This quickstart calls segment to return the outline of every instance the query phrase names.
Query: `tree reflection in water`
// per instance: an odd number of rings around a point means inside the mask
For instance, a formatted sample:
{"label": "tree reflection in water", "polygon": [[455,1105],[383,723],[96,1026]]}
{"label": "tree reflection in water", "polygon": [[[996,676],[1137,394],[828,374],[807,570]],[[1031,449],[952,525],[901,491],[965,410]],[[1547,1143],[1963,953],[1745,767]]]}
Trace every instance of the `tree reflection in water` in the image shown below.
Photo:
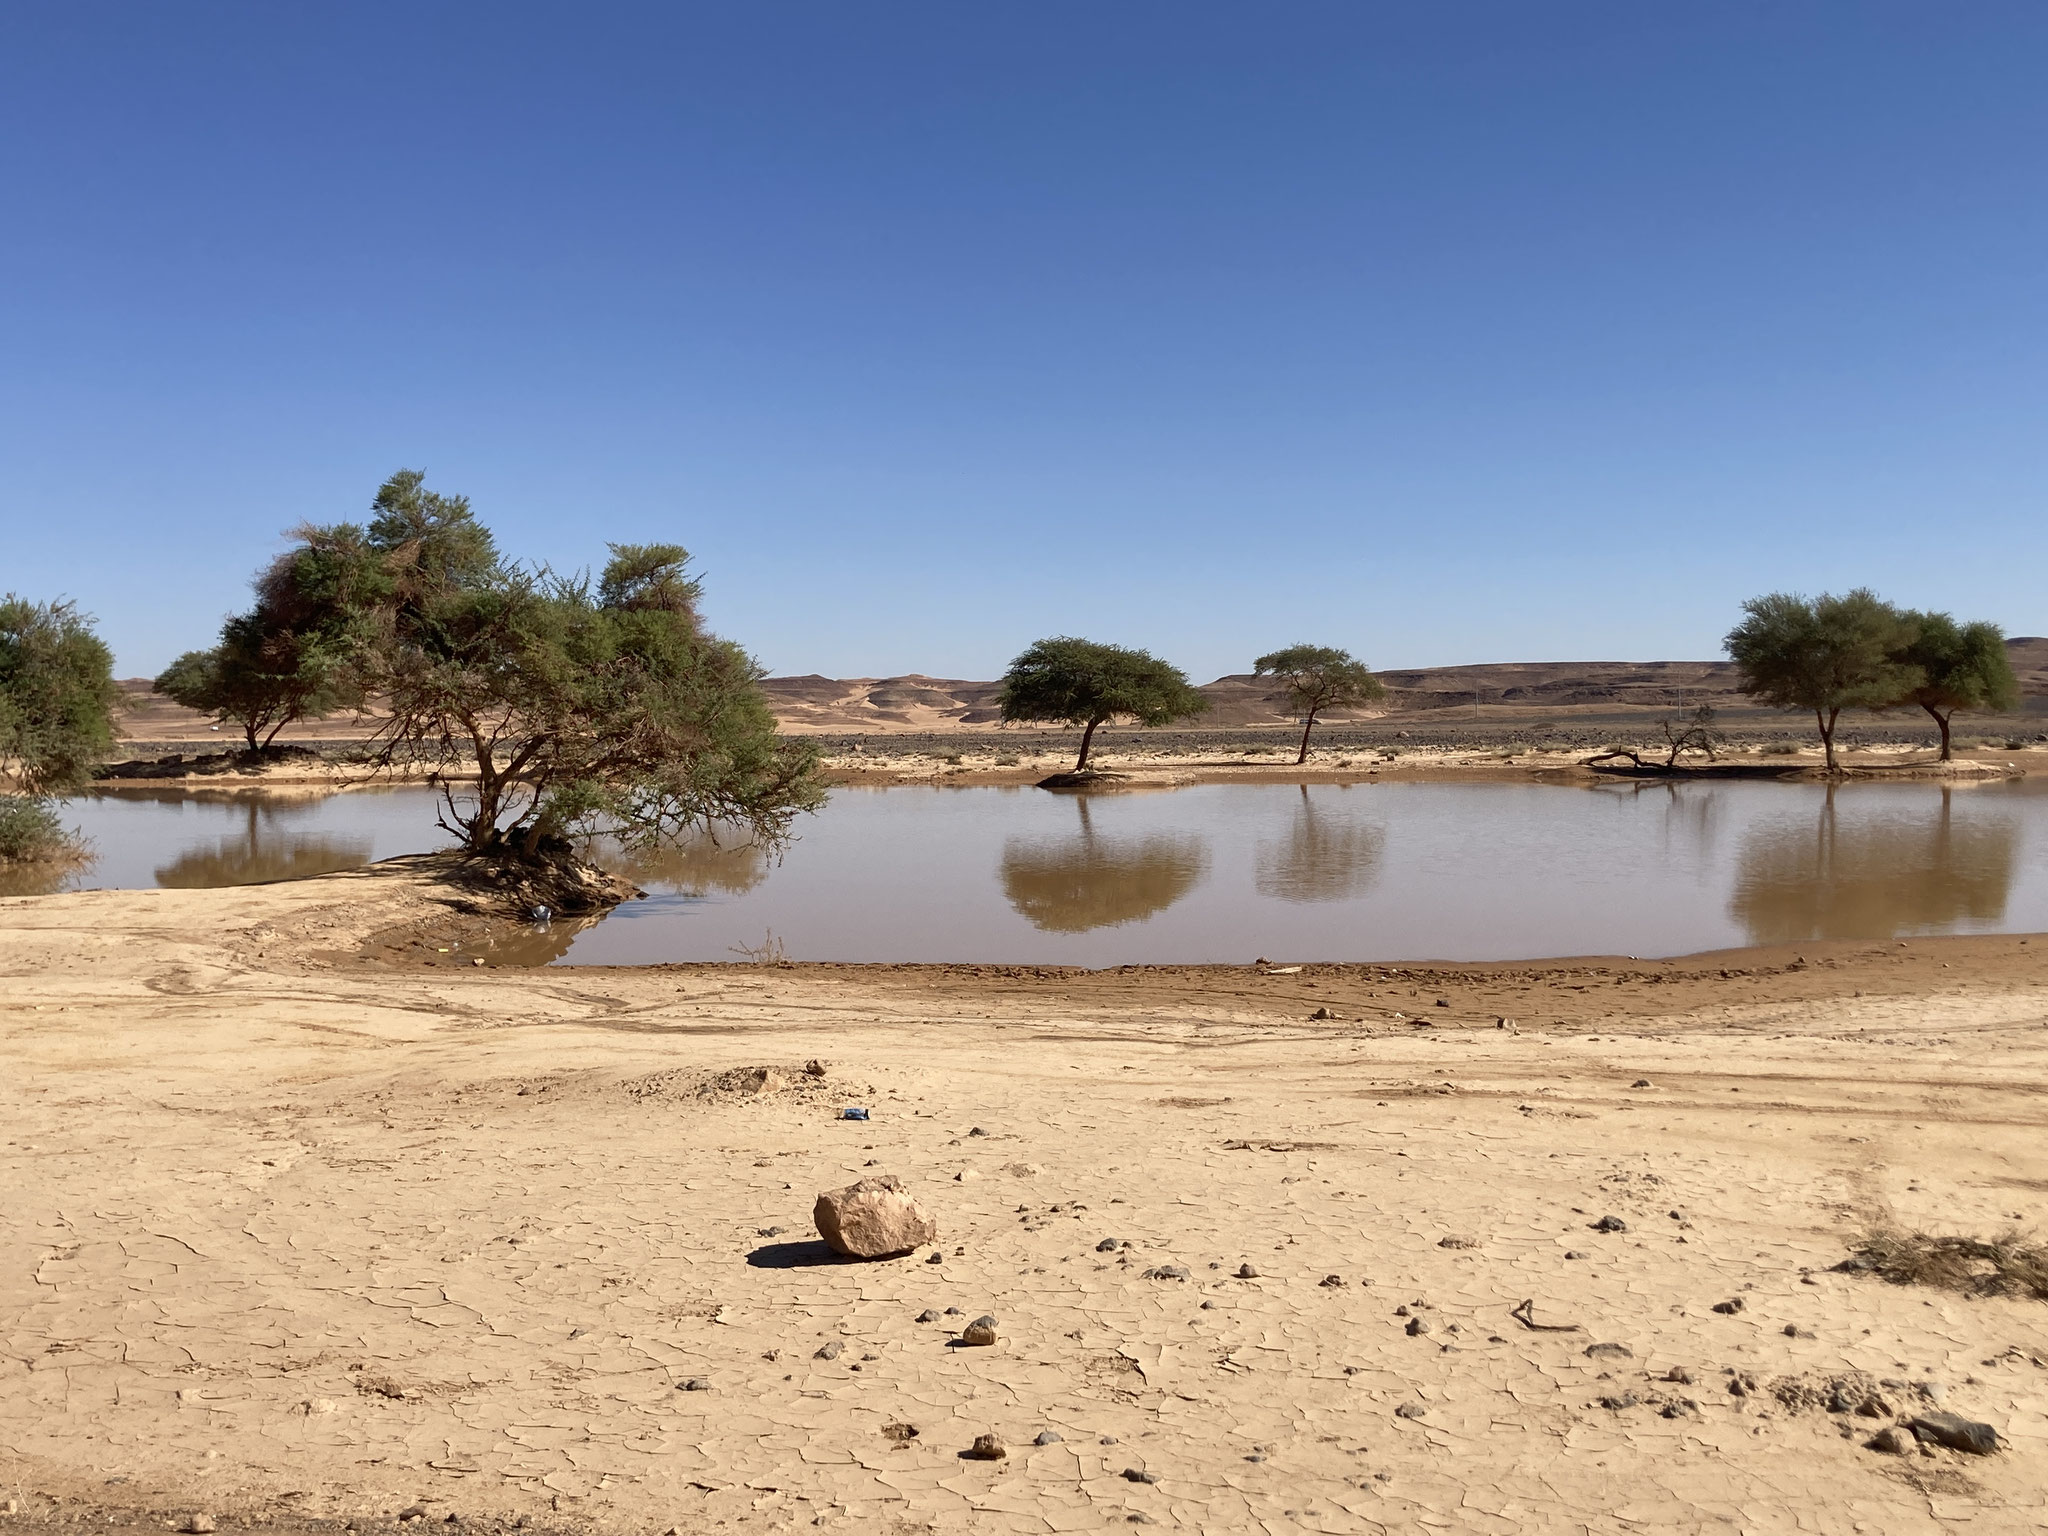
{"label": "tree reflection in water", "polygon": [[1041,931],[1074,933],[1139,921],[1166,909],[1193,889],[1207,872],[1207,853],[1201,838],[1187,834],[1153,833],[1122,838],[1098,834],[1093,828],[1086,796],[1075,796],[1080,828],[1073,840],[1008,839],[1002,855],[1000,873],[1005,895],[1015,910]]}
{"label": "tree reflection in water", "polygon": [[374,843],[372,837],[292,833],[279,824],[306,813],[308,805],[265,803],[251,798],[242,802],[246,820],[242,833],[220,838],[211,847],[193,847],[154,871],[159,887],[189,889],[254,884],[306,877],[361,867],[370,861]]}
{"label": "tree reflection in water", "polygon": [[654,850],[621,850],[615,845],[599,843],[588,854],[600,866],[635,883],[681,896],[700,896],[715,893],[740,896],[758,886],[769,874],[773,856],[743,830],[723,827],[695,834],[681,843]]}
{"label": "tree reflection in water", "polygon": [[1255,882],[1259,895],[1292,903],[1343,901],[1365,895],[1375,883],[1384,842],[1383,829],[1318,807],[1304,783],[1288,833],[1281,839],[1261,839],[1257,851]]}
{"label": "tree reflection in water", "polygon": [[1756,944],[1835,938],[1888,938],[1904,932],[1938,932],[1960,924],[1991,925],[2002,919],[2013,883],[2020,826],[2017,819],[1986,805],[1959,819],[1953,815],[1953,790],[1942,788],[1939,809],[1921,820],[1895,813],[1866,819],[1839,819],[1832,785],[1810,834],[1763,827],[1751,832],[1741,850],[1730,910]]}

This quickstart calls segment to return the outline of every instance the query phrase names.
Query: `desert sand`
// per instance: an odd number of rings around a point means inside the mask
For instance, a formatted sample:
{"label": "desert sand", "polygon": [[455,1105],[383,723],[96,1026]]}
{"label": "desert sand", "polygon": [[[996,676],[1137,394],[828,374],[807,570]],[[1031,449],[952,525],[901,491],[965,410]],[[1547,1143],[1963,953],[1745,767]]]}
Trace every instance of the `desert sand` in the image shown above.
{"label": "desert sand", "polygon": [[[1152,968],[1093,973],[992,967],[710,967],[540,972],[466,963],[455,899],[422,859],[260,889],[86,893],[0,902],[0,1507],[6,1523],[388,1529],[398,1520],[602,1531],[1099,1531],[1145,1524],[1210,1532],[1997,1532],[2048,1529],[2048,1304],[1889,1283],[1834,1268],[1872,1225],[1983,1233],[2038,1223],[2048,1167],[2048,938],[1987,938],[1496,966]],[[879,1263],[833,1261],[810,1228],[815,1194],[877,1172],[897,1175],[938,1220],[939,1245]],[[1938,1401],[2006,1438],[1996,1456],[1866,1450],[1874,1431]],[[1000,1342],[961,1348],[958,1333],[986,1313]],[[1000,1461],[962,1456],[984,1434],[1008,1446]]]}

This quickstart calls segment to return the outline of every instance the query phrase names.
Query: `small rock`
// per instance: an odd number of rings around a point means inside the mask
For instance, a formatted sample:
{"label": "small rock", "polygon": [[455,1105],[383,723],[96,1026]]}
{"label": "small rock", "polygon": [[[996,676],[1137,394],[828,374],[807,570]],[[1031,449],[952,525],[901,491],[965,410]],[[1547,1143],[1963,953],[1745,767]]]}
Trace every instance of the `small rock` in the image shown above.
{"label": "small rock", "polygon": [[1591,1225],[1592,1230],[1608,1233],[1621,1233],[1630,1230],[1625,1220],[1610,1213]]}
{"label": "small rock", "polygon": [[1396,1416],[1407,1420],[1419,1420],[1426,1416],[1428,1409],[1420,1403],[1410,1402],[1399,1405],[1395,1410]]}
{"label": "small rock", "polygon": [[865,1178],[838,1190],[819,1194],[814,1209],[814,1221],[823,1240],[837,1252],[857,1258],[874,1259],[904,1253],[938,1238],[936,1220],[904,1189],[900,1180],[888,1174]]}
{"label": "small rock", "polygon": [[989,1133],[983,1128],[977,1126],[970,1129],[968,1133],[969,1137],[986,1137]]}
{"label": "small rock", "polygon": [[1916,1441],[1907,1431],[1897,1426],[1889,1426],[1881,1430],[1866,1443],[1868,1449],[1887,1454],[1904,1455],[1914,1448]]}
{"label": "small rock", "polygon": [[994,1460],[1004,1459],[1007,1455],[1007,1449],[1001,1440],[994,1434],[983,1434],[977,1436],[967,1454],[971,1459]]}
{"label": "small rock", "polygon": [[187,1516],[180,1526],[180,1530],[195,1536],[206,1536],[217,1529],[215,1520],[208,1513],[196,1512]]}
{"label": "small rock", "polygon": [[1745,1301],[1738,1296],[1713,1305],[1711,1309],[1714,1313],[1731,1316],[1739,1313],[1745,1309]]}
{"label": "small rock", "polygon": [[895,1422],[883,1426],[882,1433],[885,1437],[901,1445],[917,1437],[919,1431],[916,1426],[905,1422]]}
{"label": "small rock", "polygon": [[696,1376],[688,1378],[679,1384],[678,1390],[693,1392],[710,1390],[711,1385],[707,1377]]}
{"label": "small rock", "polygon": [[990,1315],[985,1315],[976,1319],[964,1328],[961,1337],[964,1344],[971,1346],[991,1346],[997,1342],[997,1319]]}
{"label": "small rock", "polygon": [[1098,1444],[1105,1445],[1113,1445],[1119,1443],[1118,1438],[1113,1436],[1104,1436],[1099,1438]]}
{"label": "small rock", "polygon": [[1113,1252],[1127,1245],[1123,1241],[1113,1237],[1106,1237],[1096,1244],[1096,1252]]}
{"label": "small rock", "polygon": [[766,1238],[781,1235],[784,1230],[781,1226],[770,1226],[763,1228],[757,1229],[757,1236]]}
{"label": "small rock", "polygon": [[1326,1007],[1320,1007],[1309,1016],[1310,1021],[1330,1021],[1335,1020],[1337,1016]]}
{"label": "small rock", "polygon": [[938,1321],[940,1314],[928,1308],[918,1314],[914,1320],[919,1323],[928,1323]]}
{"label": "small rock", "polygon": [[1479,1246],[1477,1239],[1468,1236],[1448,1235],[1439,1240],[1438,1247],[1443,1249],[1460,1250],[1474,1249]]}
{"label": "small rock", "polygon": [[780,1072],[768,1067],[759,1067],[747,1073],[741,1084],[741,1090],[749,1095],[762,1096],[781,1091],[788,1086],[788,1079]]}
{"label": "small rock", "polygon": [[1042,1431],[1035,1437],[1034,1444],[1042,1446],[1063,1442],[1063,1437],[1056,1431],[1048,1429]]}
{"label": "small rock", "polygon": [[1259,1271],[1248,1262],[1243,1262],[1236,1272],[1236,1278],[1246,1280],[1259,1278]]}
{"label": "small rock", "polygon": [[828,1074],[828,1064],[820,1059],[813,1058],[807,1061],[804,1068],[805,1075],[815,1078],[822,1078]]}
{"label": "small rock", "polygon": [[1190,1272],[1185,1266],[1168,1264],[1153,1267],[1143,1272],[1143,1279],[1187,1281],[1191,1278]]}
{"label": "small rock", "polygon": [[938,1252],[934,1252],[926,1259],[927,1264],[939,1264],[943,1262],[943,1256]]}
{"label": "small rock", "polygon": [[1907,1427],[1921,1440],[1976,1455],[1989,1455],[1999,1450],[2000,1438],[1994,1427],[1988,1424],[1966,1419],[1952,1412],[1938,1411],[1910,1419]]}
{"label": "small rock", "polygon": [[1585,1252],[1577,1250],[1567,1250],[1563,1257],[1568,1261],[1575,1261],[1584,1260],[1589,1257]]}
{"label": "small rock", "polygon": [[1802,1329],[1798,1325],[1787,1323],[1782,1330],[1785,1337],[1814,1339],[1815,1335],[1810,1330]]}
{"label": "small rock", "polygon": [[1448,999],[1439,998],[1435,1000],[1434,1006],[1441,1008],[1449,1008],[1451,1005]]}
{"label": "small rock", "polygon": [[1648,1078],[1638,1078],[1631,1085],[1632,1089],[1648,1089],[1654,1086]]}
{"label": "small rock", "polygon": [[1331,1274],[1325,1276],[1318,1284],[1324,1288],[1339,1288],[1344,1287],[1346,1283],[1340,1275]]}
{"label": "small rock", "polygon": [[835,1360],[839,1357],[842,1351],[842,1344],[835,1340],[826,1343],[814,1352],[813,1358],[826,1361]]}
{"label": "small rock", "polygon": [[1641,1400],[1633,1391],[1622,1394],[1603,1396],[1597,1400],[1600,1406],[1616,1413],[1639,1405]]}
{"label": "small rock", "polygon": [[949,1306],[945,1311],[944,1315],[951,1316],[960,1316],[964,1315],[962,1309],[956,1306]]}
{"label": "small rock", "polygon": [[1663,1379],[1671,1383],[1691,1385],[1695,1383],[1696,1377],[1692,1371],[1682,1366],[1673,1366],[1665,1375]]}
{"label": "small rock", "polygon": [[1426,1335],[1432,1331],[1431,1327],[1427,1320],[1419,1316],[1410,1318],[1405,1327],[1406,1334],[1411,1337]]}
{"label": "small rock", "polygon": [[1587,1358],[1606,1360],[1622,1360],[1634,1358],[1632,1350],[1624,1344],[1612,1342],[1597,1342],[1586,1346],[1583,1353]]}
{"label": "small rock", "polygon": [[978,1170],[966,1169],[955,1174],[954,1178],[956,1182],[970,1182],[980,1180],[983,1176]]}
{"label": "small rock", "polygon": [[1141,1484],[1156,1484],[1159,1480],[1158,1476],[1152,1472],[1136,1468],[1125,1468],[1122,1473],[1123,1478],[1129,1482]]}

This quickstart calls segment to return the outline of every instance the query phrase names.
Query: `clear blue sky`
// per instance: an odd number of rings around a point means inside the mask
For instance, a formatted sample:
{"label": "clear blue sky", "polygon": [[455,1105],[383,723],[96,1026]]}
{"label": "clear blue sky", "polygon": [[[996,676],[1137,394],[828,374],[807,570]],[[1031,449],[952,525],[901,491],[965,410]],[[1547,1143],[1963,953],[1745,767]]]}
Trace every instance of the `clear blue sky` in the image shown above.
{"label": "clear blue sky", "polygon": [[163,4],[11,6],[0,45],[0,587],[79,599],[135,674],[209,639],[290,524],[361,516],[378,481],[403,465],[470,496],[510,553],[569,567],[601,560],[605,540],[679,540],[700,557],[713,620],[778,673],[989,675],[1036,636],[1066,631],[1152,647],[1206,680],[1296,638],[1346,645],[1380,666],[1485,660],[1712,656],[1746,594],[1870,584],[1892,598],[2048,631],[2048,4],[1838,3],[1133,3]]}

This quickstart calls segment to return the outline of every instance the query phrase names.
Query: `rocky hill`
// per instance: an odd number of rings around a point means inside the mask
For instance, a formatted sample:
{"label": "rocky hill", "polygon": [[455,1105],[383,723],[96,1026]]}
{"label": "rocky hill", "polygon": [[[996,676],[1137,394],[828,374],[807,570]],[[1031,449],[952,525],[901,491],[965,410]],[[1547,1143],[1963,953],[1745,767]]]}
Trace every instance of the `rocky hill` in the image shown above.
{"label": "rocky hill", "polygon": [[[1750,707],[1737,691],[1732,663],[1703,661],[1499,663],[1383,672],[1388,698],[1370,711],[1332,711],[1330,721],[1483,708],[1489,717],[1527,712],[1535,718],[1689,709],[1704,701],[1732,710]],[[992,728],[999,723],[997,682],[938,678],[915,674],[876,679],[834,679],[813,675],[767,679],[762,686],[785,730],[795,734],[926,733]],[[131,704],[121,732],[127,741],[202,741],[211,735],[204,718],[150,693],[147,680],[131,679],[121,685]],[[1273,727],[1291,719],[1267,680],[1237,673],[1203,686],[1212,701],[1210,727]],[[2048,637],[2018,637],[2007,642],[2010,656],[2027,698],[2022,713],[2048,716]],[[367,733],[360,722],[338,719],[292,728],[280,739],[292,741],[344,740]]]}

